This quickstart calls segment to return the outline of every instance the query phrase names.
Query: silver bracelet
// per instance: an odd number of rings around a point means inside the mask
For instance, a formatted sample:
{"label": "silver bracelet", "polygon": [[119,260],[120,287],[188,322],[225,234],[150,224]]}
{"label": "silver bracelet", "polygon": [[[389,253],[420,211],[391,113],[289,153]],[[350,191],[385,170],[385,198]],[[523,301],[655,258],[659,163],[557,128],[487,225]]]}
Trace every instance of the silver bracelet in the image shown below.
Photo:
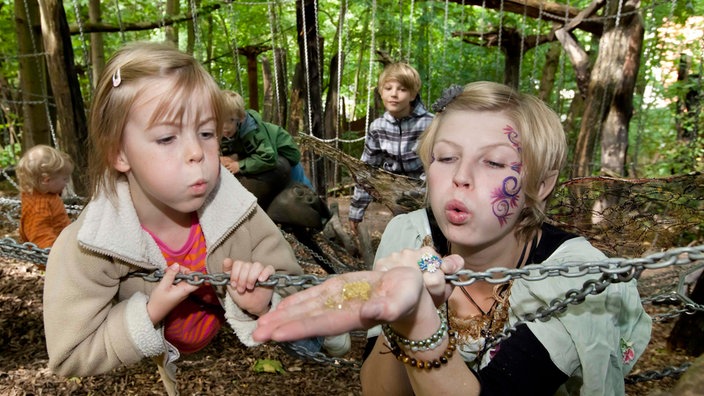
{"label": "silver bracelet", "polygon": [[438,347],[442,342],[448,333],[448,326],[446,317],[444,311],[440,309],[436,309],[441,321],[440,326],[436,332],[426,339],[418,340],[410,340],[399,335],[387,324],[382,325],[383,334],[390,343],[401,345],[413,352],[432,350]]}

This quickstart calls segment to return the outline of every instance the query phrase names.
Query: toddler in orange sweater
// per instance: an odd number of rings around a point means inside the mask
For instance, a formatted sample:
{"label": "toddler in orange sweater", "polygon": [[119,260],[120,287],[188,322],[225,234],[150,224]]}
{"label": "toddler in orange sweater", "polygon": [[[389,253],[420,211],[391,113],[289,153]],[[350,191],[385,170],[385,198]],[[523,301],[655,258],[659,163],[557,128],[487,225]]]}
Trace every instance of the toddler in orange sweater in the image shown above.
{"label": "toddler in orange sweater", "polygon": [[20,160],[16,169],[21,191],[21,211],[19,232],[22,242],[31,242],[41,248],[50,248],[62,230],[70,221],[61,198],[61,194],[69,180],[75,166],[70,157],[65,153],[46,145],[36,145],[26,151]]}

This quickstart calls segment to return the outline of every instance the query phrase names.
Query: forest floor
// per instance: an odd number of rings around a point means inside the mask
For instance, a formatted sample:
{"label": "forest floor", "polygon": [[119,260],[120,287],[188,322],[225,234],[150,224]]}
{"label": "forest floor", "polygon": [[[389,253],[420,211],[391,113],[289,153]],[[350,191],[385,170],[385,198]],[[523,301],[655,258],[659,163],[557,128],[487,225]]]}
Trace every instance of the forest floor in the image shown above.
{"label": "forest floor", "polygon": [[[88,377],[62,378],[48,371],[42,319],[42,295],[44,276],[42,269],[33,264],[0,256],[0,395],[160,395],[165,394],[154,365],[147,361],[128,367],[116,369],[106,374]],[[243,395],[361,395],[358,365],[364,345],[364,338],[354,336],[352,349],[344,358],[344,364],[334,365],[307,360],[287,354],[281,347],[271,344],[250,348],[244,347],[233,334],[222,330],[212,343],[202,351],[182,358],[178,364],[181,395],[215,395],[220,394]],[[660,371],[667,367],[675,367],[694,359],[677,352],[668,351],[666,341],[674,322],[654,323],[652,339],[649,346],[631,374],[640,374],[653,370]],[[666,394],[676,381],[672,376],[666,378],[627,385],[627,395],[643,395]],[[381,206],[371,206],[365,221],[374,238],[378,238],[391,214]],[[275,361],[281,362],[281,370],[259,370],[260,363]],[[347,203],[344,198],[339,200],[341,218],[346,219]],[[316,273],[316,268],[307,268],[307,272]],[[651,314],[658,308],[648,305]],[[653,276],[646,271],[642,276]]]}

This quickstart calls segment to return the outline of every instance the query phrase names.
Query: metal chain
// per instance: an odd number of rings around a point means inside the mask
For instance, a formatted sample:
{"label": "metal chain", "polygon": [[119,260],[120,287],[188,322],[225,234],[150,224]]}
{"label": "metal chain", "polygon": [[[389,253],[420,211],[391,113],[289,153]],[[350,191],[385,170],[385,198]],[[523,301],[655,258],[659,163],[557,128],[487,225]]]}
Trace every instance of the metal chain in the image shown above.
{"label": "metal chain", "polygon": [[668,377],[672,377],[677,378],[683,373],[691,366],[691,362],[686,362],[678,367],[672,366],[664,368],[660,370],[652,370],[643,372],[639,374],[635,374],[625,377],[625,384],[632,384],[649,381],[662,379]]}
{"label": "metal chain", "polygon": [[28,242],[21,244],[17,243],[11,238],[2,238],[0,241],[0,256],[8,257],[41,265],[46,265],[49,253],[49,249],[43,249],[38,247],[33,243]]}
{"label": "metal chain", "polygon": [[319,363],[337,366],[347,366],[358,369],[361,369],[361,362],[357,360],[331,357],[322,352],[313,352],[293,343],[284,342],[286,343],[277,343],[277,345],[286,351],[306,360],[310,360]]}
{"label": "metal chain", "polygon": [[[566,292],[564,299],[555,298],[548,306],[539,308],[535,313],[529,313],[498,335],[491,346],[511,336],[519,325],[536,320],[546,321],[551,317],[565,311],[568,306],[581,303],[590,295],[596,295],[604,291],[612,283],[626,282],[638,277],[646,269],[658,269],[670,266],[677,266],[704,261],[704,245],[701,246],[678,248],[637,259],[609,259],[600,262],[580,263],[547,266],[533,265],[525,267],[524,271],[508,270],[504,268],[490,269],[485,272],[476,272],[463,270],[453,275],[447,275],[446,280],[456,285],[466,285],[478,280],[484,280],[490,283],[501,283],[520,278],[529,281],[541,280],[553,276],[574,277],[600,273],[600,278],[588,279],[580,290],[573,289]],[[41,249],[30,243],[19,244],[10,238],[1,238],[0,243],[0,255],[45,265],[50,249]],[[691,314],[704,311],[704,306],[696,303],[678,293],[674,292],[642,299],[644,304],[684,304],[683,308],[670,313],[657,315],[654,320],[670,319],[683,314]],[[290,286],[305,288],[317,285],[334,276],[319,277],[311,274],[297,275],[274,274],[266,281],[257,283],[262,286],[285,287]],[[346,365],[359,368],[361,363],[357,361],[339,358],[332,358],[321,352],[312,352],[291,343],[280,343],[281,347],[303,358],[332,365]],[[207,283],[214,285],[226,285],[229,281],[229,273],[209,274],[194,272],[189,274],[178,274],[174,283],[185,282],[195,285]],[[669,367],[626,377],[626,383],[634,383],[654,380],[681,375],[691,364],[687,362],[679,367]],[[130,276],[141,277],[146,281],[157,282],[163,278],[163,271],[159,270],[152,272],[133,272]],[[496,274],[504,276],[495,278]]]}

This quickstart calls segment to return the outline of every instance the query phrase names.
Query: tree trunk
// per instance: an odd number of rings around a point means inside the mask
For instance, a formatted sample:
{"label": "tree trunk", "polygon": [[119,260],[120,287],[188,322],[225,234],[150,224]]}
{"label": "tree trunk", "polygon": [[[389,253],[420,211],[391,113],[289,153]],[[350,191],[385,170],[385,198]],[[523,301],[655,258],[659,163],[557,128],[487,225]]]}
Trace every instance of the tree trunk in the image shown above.
{"label": "tree trunk", "polygon": [[37,1],[15,0],[15,10],[16,32],[18,40],[19,66],[20,86],[22,94],[22,109],[23,121],[22,146],[25,150],[37,144],[53,145],[51,133],[51,127],[53,115],[49,110],[48,99],[48,84],[45,66],[45,58],[41,55],[44,51],[41,37],[40,14]]}
{"label": "tree trunk", "polygon": [[[87,143],[87,128],[83,101],[75,69],[73,51],[63,3],[53,0],[41,0],[40,5],[43,38],[51,84],[53,90],[57,111],[56,133],[60,144],[60,148],[71,156],[76,165],[76,170],[83,170],[87,168],[87,154],[84,149]],[[80,195],[84,195],[87,191],[87,180],[79,178],[74,181],[75,192]]]}
{"label": "tree trunk", "polygon": [[[196,38],[197,34],[195,21],[196,17],[194,13],[193,17],[187,20],[187,36],[186,53],[193,55],[195,50]],[[193,0],[194,4],[189,0],[188,5],[192,14],[193,14],[194,9],[198,9],[200,4],[200,0]]]}
{"label": "tree trunk", "polygon": [[[178,24],[169,24],[165,26],[165,33],[166,41],[174,44],[174,46],[178,48]],[[166,13],[167,17],[173,17],[179,15],[180,9],[179,0],[166,0]]]}
{"label": "tree trunk", "polygon": [[263,97],[262,116],[263,120],[268,122],[272,122],[273,114],[273,109],[272,78],[271,68],[269,60],[267,56],[262,56],[261,60],[262,70],[263,92]]}
{"label": "tree trunk", "polygon": [[[320,55],[318,50],[320,43],[316,24],[317,18],[317,8],[314,0],[296,0],[296,15],[300,56],[305,69],[308,84],[305,88],[306,99],[305,104],[309,122],[308,129],[312,135],[320,138],[324,138],[321,116],[323,112],[321,92]],[[312,181],[318,195],[324,200],[326,196],[326,188],[323,162],[323,158],[317,158],[312,161]]]}
{"label": "tree trunk", "polygon": [[258,54],[246,52],[247,68],[248,94],[249,100],[249,108],[259,111],[259,103],[258,80],[257,58]]}
{"label": "tree trunk", "polygon": [[[338,54],[342,55],[344,60],[344,54],[337,53],[331,57],[330,66],[330,73],[329,84],[325,106],[324,123],[324,137],[327,139],[334,139],[338,137],[340,123],[339,120],[339,103],[338,80]],[[325,174],[325,185],[336,185],[338,168],[334,162],[324,158]],[[339,148],[338,141],[335,139],[335,147]]]}
{"label": "tree trunk", "polygon": [[274,115],[273,120],[276,124],[281,126],[286,129],[287,127],[288,101],[287,88],[288,84],[286,78],[287,74],[286,59],[287,52],[283,49],[279,48],[275,48],[274,51],[275,79],[276,106],[274,108]]}
{"label": "tree trunk", "polygon": [[[104,68],[105,64],[104,47],[103,34],[99,32],[94,33],[90,33],[90,46],[91,52],[90,56],[91,60],[92,86],[95,87]],[[92,23],[102,23],[101,10],[101,0],[89,0],[89,21]]]}
{"label": "tree trunk", "polygon": [[[354,104],[350,115],[353,120],[356,116],[356,109],[359,102],[356,95],[359,90],[360,81],[362,70],[364,70],[364,56],[363,52],[366,50],[365,43],[360,44],[360,48],[357,60],[355,67],[353,87],[352,91],[354,96],[351,98]],[[362,37],[367,37],[369,29],[368,13],[365,13],[364,16],[365,19],[362,24]],[[369,110],[372,106],[365,101],[367,109],[364,114],[369,114]]]}
{"label": "tree trunk", "polygon": [[212,76],[213,72],[212,68],[213,50],[213,27],[214,23],[212,14],[208,13],[206,18],[207,20],[207,24],[208,30],[207,35],[206,50],[206,54],[207,64],[205,65],[208,71]]}
{"label": "tree trunk", "polygon": [[614,51],[613,55],[606,54],[610,60],[609,66],[615,87],[614,93],[602,131],[601,148],[601,173],[613,176],[624,176],[628,143],[628,132],[629,124],[633,114],[633,98],[640,62],[644,31],[642,20],[639,14],[635,14],[627,19],[621,19],[621,24],[605,34],[601,41],[606,40],[604,47]]}
{"label": "tree trunk", "polygon": [[303,105],[303,94],[305,82],[304,73],[302,63],[297,63],[295,69],[292,85],[291,96],[290,111],[287,124],[289,129],[288,130],[292,135],[296,136],[302,129]]}
{"label": "tree trunk", "polygon": [[542,72],[539,90],[538,97],[545,102],[550,103],[550,97],[553,92],[555,82],[555,78],[559,64],[559,61],[561,53],[561,46],[557,43],[550,43],[546,56],[546,60]]}
{"label": "tree trunk", "polygon": [[641,16],[638,12],[639,0],[629,1],[624,3],[619,15],[619,4],[608,4],[606,19],[610,21],[600,41],[598,57],[591,72],[584,113],[576,146],[571,177],[589,176],[592,172],[591,165],[597,140],[602,134],[605,142],[602,146],[606,156],[603,170],[621,175],[623,171],[627,140],[628,122],[632,115],[632,101],[643,38],[643,28]]}

